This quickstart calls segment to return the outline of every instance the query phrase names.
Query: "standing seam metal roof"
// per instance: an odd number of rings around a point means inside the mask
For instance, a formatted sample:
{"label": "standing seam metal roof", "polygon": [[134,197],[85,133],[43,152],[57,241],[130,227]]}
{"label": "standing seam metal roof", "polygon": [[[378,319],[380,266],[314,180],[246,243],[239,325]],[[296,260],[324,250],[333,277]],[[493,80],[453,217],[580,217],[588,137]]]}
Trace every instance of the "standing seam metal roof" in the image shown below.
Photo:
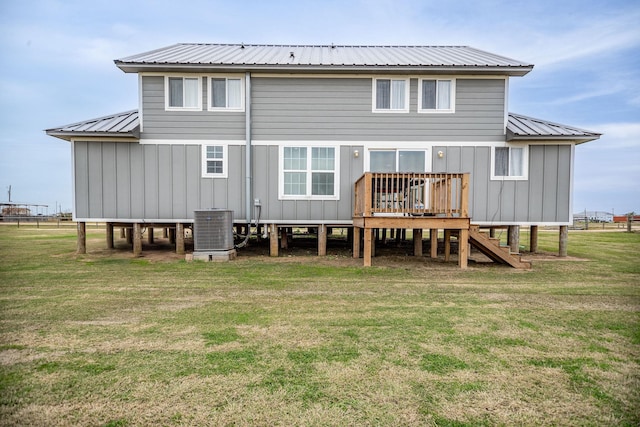
{"label": "standing seam metal roof", "polygon": [[548,138],[561,139],[576,139],[584,142],[599,138],[601,134],[594,132],[569,126],[517,114],[509,113],[507,128],[507,140],[522,139],[543,139]]}
{"label": "standing seam metal roof", "polygon": [[58,137],[79,135],[84,136],[106,136],[129,137],[139,138],[139,120],[138,109],[125,112],[101,117],[46,130],[47,134]]}
{"label": "standing seam metal roof", "polygon": [[166,47],[116,60],[117,65],[167,65],[171,64],[188,65],[231,66],[303,66],[334,67],[345,66],[370,67],[478,67],[519,68],[529,71],[534,65],[487,52],[467,46],[357,46],[335,45],[266,45],[244,44],[188,44],[184,43]]}

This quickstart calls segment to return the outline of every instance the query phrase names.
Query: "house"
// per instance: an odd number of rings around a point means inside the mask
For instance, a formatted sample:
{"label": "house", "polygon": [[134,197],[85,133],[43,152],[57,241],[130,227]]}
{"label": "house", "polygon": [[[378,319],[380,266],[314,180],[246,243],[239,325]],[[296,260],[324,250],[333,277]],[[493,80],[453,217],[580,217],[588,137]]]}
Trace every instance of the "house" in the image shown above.
{"label": "house", "polygon": [[197,209],[221,208],[232,211],[235,225],[249,229],[251,224],[268,227],[273,254],[277,254],[278,233],[290,227],[318,227],[320,255],[323,251],[327,227],[354,227],[354,257],[364,244],[365,264],[370,264],[375,245],[374,230],[380,228],[430,230],[433,256],[433,231],[446,230],[460,241],[459,265],[466,266],[466,241],[482,248],[480,228],[510,227],[513,247],[518,248],[517,226],[555,225],[565,229],[571,223],[574,146],[600,137],[597,133],[508,112],[509,78],[527,75],[534,65],[464,46],[341,46],[218,44],[178,44],[114,61],[122,71],[139,75],[139,109],[47,130],[47,134],[72,142],[74,217],[79,223],[99,221],[108,222],[108,244],[112,246],[113,226],[131,227],[135,253],[140,251],[141,227],[169,227],[177,232],[177,250],[183,250],[183,228],[192,226]]}

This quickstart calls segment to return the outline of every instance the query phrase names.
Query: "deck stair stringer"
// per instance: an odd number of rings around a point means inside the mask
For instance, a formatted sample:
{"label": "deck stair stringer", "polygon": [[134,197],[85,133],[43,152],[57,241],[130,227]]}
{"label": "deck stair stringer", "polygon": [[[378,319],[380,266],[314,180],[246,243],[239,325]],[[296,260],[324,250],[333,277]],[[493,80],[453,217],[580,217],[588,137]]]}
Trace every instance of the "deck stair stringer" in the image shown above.
{"label": "deck stair stringer", "polygon": [[469,243],[482,253],[494,261],[500,263],[506,264],[518,269],[531,269],[531,262],[521,260],[521,254],[511,253],[509,246],[501,246],[499,243],[499,239],[491,238],[485,233],[480,231],[479,226],[475,225],[471,225],[469,229]]}

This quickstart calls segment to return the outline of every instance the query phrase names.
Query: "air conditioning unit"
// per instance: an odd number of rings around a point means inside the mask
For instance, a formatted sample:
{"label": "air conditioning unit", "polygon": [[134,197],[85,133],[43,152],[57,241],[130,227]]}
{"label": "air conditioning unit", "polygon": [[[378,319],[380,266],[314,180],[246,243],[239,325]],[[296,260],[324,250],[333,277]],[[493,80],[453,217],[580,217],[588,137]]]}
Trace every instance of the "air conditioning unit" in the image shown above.
{"label": "air conditioning unit", "polygon": [[201,259],[211,261],[218,261],[234,259],[236,255],[233,238],[233,211],[221,209],[194,210],[194,227],[193,231],[194,243],[194,259]]}

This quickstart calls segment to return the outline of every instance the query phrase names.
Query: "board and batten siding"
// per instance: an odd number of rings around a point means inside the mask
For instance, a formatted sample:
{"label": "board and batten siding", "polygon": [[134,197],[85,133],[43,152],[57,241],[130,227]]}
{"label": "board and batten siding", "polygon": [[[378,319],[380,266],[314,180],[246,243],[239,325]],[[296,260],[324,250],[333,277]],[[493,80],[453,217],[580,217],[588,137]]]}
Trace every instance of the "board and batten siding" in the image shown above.
{"label": "board and batten siding", "polygon": [[293,224],[350,223],[353,213],[353,191],[354,183],[363,174],[363,156],[354,157],[353,152],[357,149],[361,154],[364,148],[358,145],[337,147],[340,152],[340,162],[339,167],[340,181],[339,186],[340,200],[279,200],[278,196],[279,165],[279,147],[275,145],[259,145],[253,147],[254,151],[253,175],[253,197],[260,200],[262,206],[261,221]]}
{"label": "board and batten siding", "polygon": [[487,141],[504,140],[505,99],[505,79],[456,79],[456,106],[454,114],[430,113],[418,113],[418,78],[410,78],[410,108],[408,113],[372,113],[372,78],[283,78],[253,77],[252,82],[252,137],[257,140],[302,140],[375,141]]}
{"label": "board and batten siding", "polygon": [[[235,220],[245,221],[245,165],[244,161],[245,145],[228,145],[228,178],[203,178],[201,170],[201,145],[144,144],[119,142],[84,142],[78,141],[74,143],[75,207],[75,218],[102,220],[192,220],[194,210],[214,208],[232,209]],[[289,223],[343,223],[351,221],[353,204],[353,183],[362,175],[363,165],[362,156],[354,159],[353,150],[364,151],[362,146],[339,146],[340,153],[340,200],[278,200],[279,165],[277,145],[264,146],[254,146],[253,180],[254,184],[253,197],[261,201],[262,208],[261,219],[266,222]]]}
{"label": "board and batten siding", "polygon": [[485,224],[500,223],[565,223],[570,221],[571,173],[572,145],[529,145],[529,171],[527,180],[491,180],[491,146],[434,146],[434,154],[441,150],[444,154],[443,158],[433,155],[433,172],[467,172],[471,174],[469,197],[469,205],[472,222]]}
{"label": "board and batten siding", "polygon": [[229,146],[228,152],[229,164],[233,166],[234,173],[230,173],[228,179],[203,178],[201,174],[201,145],[163,145],[120,142],[88,142],[76,141],[73,145],[74,154],[75,198],[75,216],[82,219],[131,220],[193,220],[193,211],[198,209],[223,208],[234,210],[234,218],[244,218],[244,146]]}

